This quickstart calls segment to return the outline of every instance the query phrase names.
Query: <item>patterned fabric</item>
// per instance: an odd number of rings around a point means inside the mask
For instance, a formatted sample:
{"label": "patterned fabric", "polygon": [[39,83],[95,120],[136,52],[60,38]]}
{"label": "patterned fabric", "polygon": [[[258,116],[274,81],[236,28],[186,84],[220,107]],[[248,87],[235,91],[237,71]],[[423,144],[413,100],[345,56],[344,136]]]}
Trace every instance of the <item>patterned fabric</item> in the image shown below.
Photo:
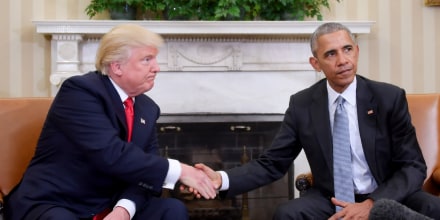
{"label": "patterned fabric", "polygon": [[[336,199],[341,200],[347,202],[354,202],[354,193],[353,178],[351,160],[351,153],[350,142],[348,118],[347,114],[343,105],[345,101],[344,97],[339,96],[336,100],[337,106],[335,111],[333,133],[333,163],[334,183],[334,187],[335,195]],[[336,212],[342,209],[341,207],[336,207]]]}

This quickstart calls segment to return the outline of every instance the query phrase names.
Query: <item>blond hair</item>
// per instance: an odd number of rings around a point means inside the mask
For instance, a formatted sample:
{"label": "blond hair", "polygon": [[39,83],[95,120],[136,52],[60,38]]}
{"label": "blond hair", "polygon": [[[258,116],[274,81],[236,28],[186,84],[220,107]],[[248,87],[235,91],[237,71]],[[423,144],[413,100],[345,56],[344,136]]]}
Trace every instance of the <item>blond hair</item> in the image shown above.
{"label": "blond hair", "polygon": [[95,64],[96,69],[100,71],[105,75],[108,74],[108,68],[110,63],[116,61],[125,61],[130,57],[131,53],[131,49],[146,46],[150,46],[158,48],[163,44],[163,39],[160,35],[150,31],[143,27],[139,25],[133,24],[122,24],[116,26],[103,36],[100,42],[97,52]]}

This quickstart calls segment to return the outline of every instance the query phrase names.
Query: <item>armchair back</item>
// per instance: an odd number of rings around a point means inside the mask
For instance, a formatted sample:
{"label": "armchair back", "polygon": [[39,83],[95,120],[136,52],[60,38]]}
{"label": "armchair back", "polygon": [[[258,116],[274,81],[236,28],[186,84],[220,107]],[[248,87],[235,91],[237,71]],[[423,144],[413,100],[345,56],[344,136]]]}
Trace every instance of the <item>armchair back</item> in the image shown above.
{"label": "armchair back", "polygon": [[0,101],[0,157],[1,164],[0,169],[0,207],[2,207],[3,201],[3,197],[9,193],[20,180],[24,172],[34,153],[39,136],[45,119],[53,98],[2,98]]}
{"label": "armchair back", "polygon": [[416,129],[417,136],[427,167],[427,178],[423,186],[424,190],[435,195],[440,196],[440,129],[440,94],[408,94],[407,96],[410,114],[412,118],[412,122]]}

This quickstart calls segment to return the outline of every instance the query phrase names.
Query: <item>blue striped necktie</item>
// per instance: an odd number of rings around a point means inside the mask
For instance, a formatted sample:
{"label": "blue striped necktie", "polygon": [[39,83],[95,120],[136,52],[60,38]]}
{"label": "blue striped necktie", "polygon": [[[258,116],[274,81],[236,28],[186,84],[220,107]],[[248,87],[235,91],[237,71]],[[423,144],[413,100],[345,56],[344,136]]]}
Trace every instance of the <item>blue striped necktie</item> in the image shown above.
{"label": "blue striped necktie", "polygon": [[[337,105],[334,116],[333,133],[333,165],[334,183],[334,187],[335,195],[336,199],[341,200],[347,202],[354,202],[354,191],[351,158],[350,138],[349,133],[348,117],[343,104],[346,100],[340,96],[336,99]],[[341,207],[336,207],[336,212],[342,209]]]}

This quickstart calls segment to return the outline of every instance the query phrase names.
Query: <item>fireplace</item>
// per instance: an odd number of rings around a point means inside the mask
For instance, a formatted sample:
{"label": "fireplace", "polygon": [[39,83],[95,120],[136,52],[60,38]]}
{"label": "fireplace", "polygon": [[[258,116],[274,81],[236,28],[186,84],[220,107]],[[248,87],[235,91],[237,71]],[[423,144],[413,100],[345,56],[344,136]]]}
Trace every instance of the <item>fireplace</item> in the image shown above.
{"label": "fireplace", "polygon": [[[310,35],[323,21],[117,21],[95,20],[44,20],[35,22],[36,32],[47,36],[51,41],[51,70],[49,78],[52,86],[51,91],[52,97],[56,94],[61,83],[68,77],[94,70],[94,59],[101,36],[116,25],[129,22],[141,25],[162,35],[166,43],[160,50],[158,60],[161,70],[156,79],[155,87],[147,93],[161,106],[162,115],[159,120],[158,133],[162,155],[177,158],[187,163],[204,162],[215,168],[228,168],[240,165],[242,158],[254,159],[269,145],[281,122],[283,114],[287,107],[290,95],[311,85],[322,78],[322,74],[314,72],[307,60],[311,55],[308,39]],[[270,219],[275,205],[294,197],[292,181],[293,173],[303,173],[309,170],[305,156],[301,153],[288,175],[275,183],[227,201],[214,200],[209,202],[197,200],[185,200],[194,219],[200,215],[220,219],[232,218],[245,219]],[[369,33],[373,22],[369,21],[343,21],[356,35]],[[206,207],[213,204],[222,208],[212,209]]]}
{"label": "fireplace", "polygon": [[[160,151],[163,156],[177,159],[188,164],[203,163],[216,170],[222,170],[239,166],[259,156],[265,148],[269,147],[280,126],[282,115],[266,114],[254,115],[250,114],[246,115],[210,114],[184,115],[165,115],[159,120],[158,129],[158,136]],[[218,199],[213,200],[197,199],[191,194],[187,194],[176,191],[169,192],[164,196],[170,196],[178,198],[185,202],[192,220],[201,219],[207,220],[212,219],[230,220],[247,219],[260,220],[271,219],[274,211],[278,204],[293,198],[293,186],[292,182],[293,168],[281,179],[271,184],[233,198],[224,200]]]}

